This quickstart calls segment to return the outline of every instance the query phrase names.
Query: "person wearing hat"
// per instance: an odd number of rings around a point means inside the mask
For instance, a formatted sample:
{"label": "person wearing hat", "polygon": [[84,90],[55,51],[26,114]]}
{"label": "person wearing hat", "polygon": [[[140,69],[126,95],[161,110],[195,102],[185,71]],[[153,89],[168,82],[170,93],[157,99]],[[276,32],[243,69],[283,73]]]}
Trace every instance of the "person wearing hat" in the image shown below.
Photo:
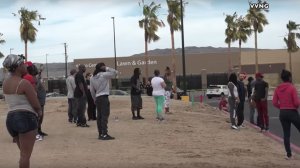
{"label": "person wearing hat", "polygon": [[4,80],[3,85],[3,91],[8,108],[8,112],[6,122],[7,129],[9,133],[13,138],[15,140],[20,151],[19,167],[30,167],[30,159],[33,149],[37,132],[38,124],[38,119],[41,115],[41,107],[38,100],[34,87],[26,80],[22,78],[27,72],[27,67],[24,63],[25,57],[21,55],[17,55],[9,54],[3,62],[3,67],[9,71],[10,75]]}
{"label": "person wearing hat", "polygon": [[261,132],[264,131],[268,131],[269,129],[269,125],[268,106],[267,102],[268,94],[268,89],[269,87],[268,83],[263,80],[263,77],[262,73],[259,72],[255,74],[256,81],[254,87],[254,89],[253,98],[256,104],[256,106],[259,118],[259,125],[257,125],[261,128]]}
{"label": "person wearing hat", "polygon": [[29,81],[31,83],[35,90],[42,110],[42,114],[39,119],[38,124],[38,133],[36,136],[36,140],[39,141],[43,140],[44,135],[45,136],[48,136],[48,134],[43,132],[41,128],[44,116],[44,109],[46,96],[46,92],[40,81],[37,78],[38,72],[39,74],[37,67],[30,61],[25,62],[25,64],[26,66],[27,64],[27,74],[23,76],[23,79],[25,79]]}

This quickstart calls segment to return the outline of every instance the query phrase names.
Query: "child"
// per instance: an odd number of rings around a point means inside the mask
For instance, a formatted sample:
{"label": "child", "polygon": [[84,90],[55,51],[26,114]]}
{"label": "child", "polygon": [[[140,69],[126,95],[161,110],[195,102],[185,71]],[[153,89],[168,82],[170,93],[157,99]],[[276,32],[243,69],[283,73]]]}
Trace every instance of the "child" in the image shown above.
{"label": "child", "polygon": [[219,110],[227,111],[228,113],[227,103],[228,105],[228,103],[224,95],[221,95],[221,98],[219,104]]}

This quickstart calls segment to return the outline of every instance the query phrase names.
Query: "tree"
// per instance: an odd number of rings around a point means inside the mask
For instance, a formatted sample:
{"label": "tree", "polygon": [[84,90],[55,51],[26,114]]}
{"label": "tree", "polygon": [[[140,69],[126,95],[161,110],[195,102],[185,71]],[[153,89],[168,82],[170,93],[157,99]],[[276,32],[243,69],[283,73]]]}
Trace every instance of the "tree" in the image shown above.
{"label": "tree", "polygon": [[36,32],[38,31],[34,26],[32,22],[35,21],[39,21],[40,16],[37,11],[29,11],[25,8],[23,6],[18,12],[20,16],[20,32],[21,40],[24,41],[25,45],[25,59],[27,62],[27,45],[28,41],[32,43],[35,42],[36,38]]}
{"label": "tree", "polygon": [[225,30],[225,36],[226,34],[225,43],[229,44],[228,45],[228,72],[229,74],[232,70],[231,59],[231,43],[235,41],[237,39],[236,34],[236,25],[235,21],[237,17],[236,11],[233,15],[226,15],[225,21],[227,25],[227,28]]}
{"label": "tree", "polygon": [[139,27],[143,29],[144,29],[145,55],[145,59],[146,67],[145,65],[146,80],[148,80],[148,59],[149,61],[148,54],[148,42],[149,44],[152,40],[154,42],[160,39],[160,37],[155,33],[157,32],[159,27],[163,27],[164,25],[164,23],[160,20],[158,19],[157,15],[158,11],[161,7],[161,5],[159,4],[157,5],[153,2],[150,3],[150,5],[145,5],[143,0],[142,0],[143,10],[143,14],[144,18],[140,20],[139,21]]}
{"label": "tree", "polygon": [[[258,66],[258,58],[257,37],[257,33],[259,33],[263,32],[263,26],[267,25],[268,23],[268,21],[264,13],[262,12],[268,12],[270,11],[266,9],[256,8],[251,8],[250,3],[249,1],[249,7],[250,7],[246,16],[247,19],[250,23],[253,28],[254,33],[255,37],[255,71],[257,72],[259,71]],[[262,0],[258,0],[258,3],[263,4],[267,3],[266,1],[262,2]]]}
{"label": "tree", "polygon": [[293,21],[289,21],[288,25],[287,23],[288,34],[288,38],[284,37],[284,40],[287,46],[287,50],[289,54],[289,68],[292,73],[292,62],[291,53],[293,52],[297,52],[299,48],[299,47],[296,42],[296,38],[300,39],[300,33],[294,32],[299,29],[300,29],[300,24],[297,24]]}
{"label": "tree", "polygon": [[251,26],[249,22],[242,16],[240,16],[236,21],[236,39],[238,40],[239,44],[239,49],[240,53],[239,60],[239,69],[241,72],[241,48],[242,42],[246,43],[249,35],[250,37],[251,33]]}
{"label": "tree", "polygon": [[[3,34],[1,32],[0,34],[0,44],[6,43],[4,42],[6,41],[2,38]],[[1,51],[0,53],[0,58],[3,58],[4,56],[4,55]]]}
{"label": "tree", "polygon": [[[181,30],[181,6],[180,1],[176,0],[166,0],[168,7],[168,13],[167,20],[170,27],[171,38],[172,54],[172,79],[173,85],[175,92],[177,87],[176,84],[176,65],[175,48],[174,35],[174,31],[178,31]],[[175,94],[175,98],[177,97]]]}

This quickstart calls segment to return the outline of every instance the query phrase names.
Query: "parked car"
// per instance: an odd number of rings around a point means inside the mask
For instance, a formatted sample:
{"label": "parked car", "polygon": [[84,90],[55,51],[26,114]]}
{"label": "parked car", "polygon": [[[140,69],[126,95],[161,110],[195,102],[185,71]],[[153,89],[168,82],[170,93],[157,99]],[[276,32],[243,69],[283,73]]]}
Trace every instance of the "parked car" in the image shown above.
{"label": "parked car", "polygon": [[110,95],[129,95],[126,91],[120,90],[110,90]]}
{"label": "parked car", "polygon": [[223,95],[227,96],[229,92],[228,87],[227,85],[209,85],[209,86],[206,91],[206,95],[210,100],[213,97],[221,97],[219,96]]}

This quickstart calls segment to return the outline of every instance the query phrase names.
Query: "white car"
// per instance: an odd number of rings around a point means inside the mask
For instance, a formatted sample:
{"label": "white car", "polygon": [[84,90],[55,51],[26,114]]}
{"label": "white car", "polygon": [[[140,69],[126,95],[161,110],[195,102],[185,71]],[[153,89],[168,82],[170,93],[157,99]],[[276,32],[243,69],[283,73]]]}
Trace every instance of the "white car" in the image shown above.
{"label": "white car", "polygon": [[220,97],[222,95],[227,96],[229,92],[229,90],[227,85],[209,85],[209,86],[206,91],[206,95],[210,100],[213,97]]}

